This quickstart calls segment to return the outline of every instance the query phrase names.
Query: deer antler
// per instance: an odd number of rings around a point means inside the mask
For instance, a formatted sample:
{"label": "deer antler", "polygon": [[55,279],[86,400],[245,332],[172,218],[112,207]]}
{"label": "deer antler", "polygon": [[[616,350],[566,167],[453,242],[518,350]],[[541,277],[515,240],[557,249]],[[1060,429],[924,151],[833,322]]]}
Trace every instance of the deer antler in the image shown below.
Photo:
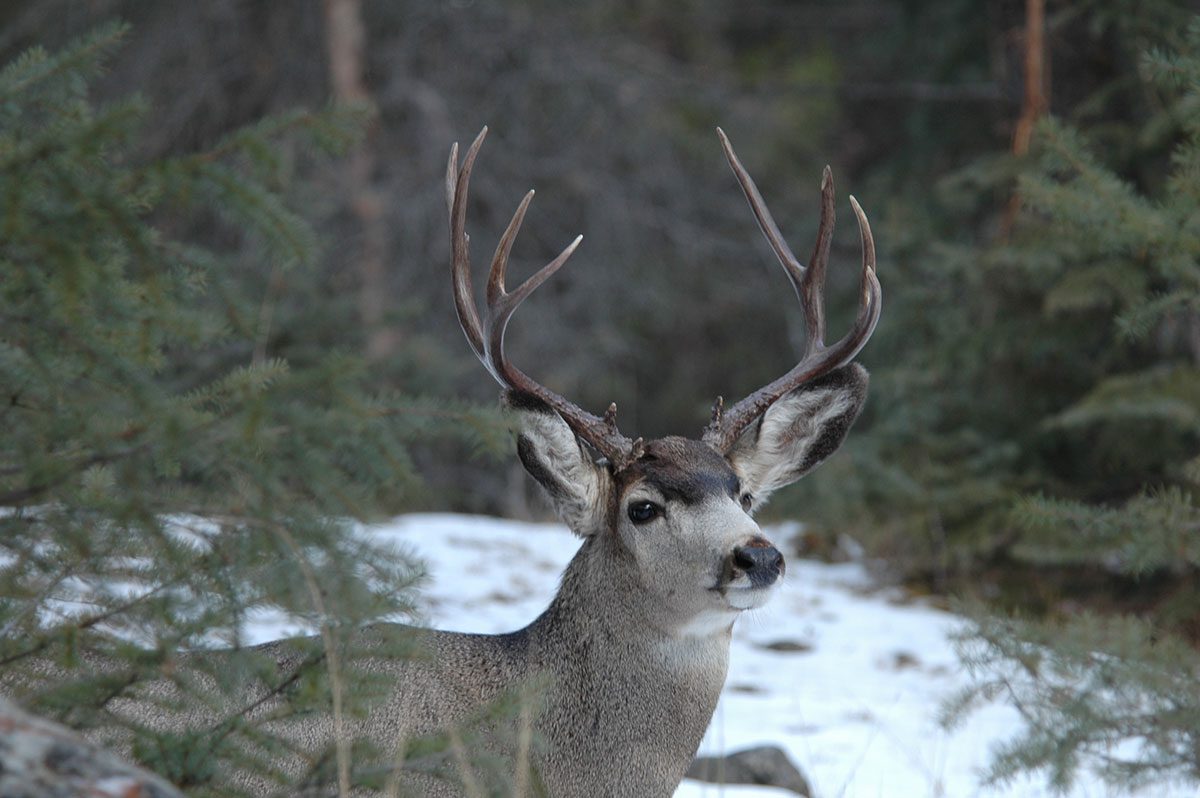
{"label": "deer antler", "polygon": [[533,380],[508,361],[503,348],[506,326],[517,307],[537,288],[565,264],[582,240],[579,235],[555,258],[511,292],[506,290],[505,279],[509,254],[534,193],[531,189],[521,201],[500,240],[492,260],[486,290],[486,305],[483,324],[476,308],[470,271],[469,238],[465,231],[465,214],[470,176],[476,157],[488,131],[485,125],[469,148],[460,168],[457,142],[452,146],[446,176],[446,191],[450,220],[452,271],[456,307],[460,324],[472,349],[488,371],[502,386],[536,397],[554,409],[577,435],[608,460],[614,471],[620,471],[643,454],[643,439],[632,440],[620,434],[616,425],[616,404],[611,404],[603,418],[591,414]]}
{"label": "deer antler", "polygon": [[827,348],[824,343],[825,327],[823,300],[824,281],[834,223],[834,194],[831,170],[826,165],[821,182],[821,211],[815,246],[807,269],[800,264],[783,238],[754,182],[737,157],[725,133],[717,129],[725,155],[737,178],[762,231],[792,283],[805,315],[807,338],[806,350],[800,362],[784,375],[756,391],[727,410],[723,410],[723,400],[719,398],[714,406],[712,421],[703,432],[703,440],[722,452],[728,452],[741,433],[781,397],[801,385],[849,363],[867,342],[879,318],[882,298],[876,271],[875,249],[868,219],[853,195],[850,200],[859,225],[863,254],[859,311],[853,327],[843,338]]}

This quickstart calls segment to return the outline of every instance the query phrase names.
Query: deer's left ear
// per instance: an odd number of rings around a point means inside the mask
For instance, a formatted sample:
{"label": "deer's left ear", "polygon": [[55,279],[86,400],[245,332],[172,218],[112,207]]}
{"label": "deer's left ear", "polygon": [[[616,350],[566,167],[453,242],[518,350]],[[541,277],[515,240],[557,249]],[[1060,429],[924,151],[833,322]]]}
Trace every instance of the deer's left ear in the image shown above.
{"label": "deer's left ear", "polygon": [[850,364],[810,383],[805,384],[779,399],[754,423],[743,432],[726,456],[742,482],[743,490],[752,494],[755,507],[761,506],[774,491],[795,481],[813,469],[839,448],[864,405],[868,383],[868,371],[856,364]]}
{"label": "deer's left ear", "polygon": [[607,467],[596,463],[588,451],[560,415],[548,405],[535,397],[512,390],[506,390],[502,402],[516,422],[518,456],[529,474],[544,488],[560,519],[578,535],[586,537],[603,527],[610,478]]}

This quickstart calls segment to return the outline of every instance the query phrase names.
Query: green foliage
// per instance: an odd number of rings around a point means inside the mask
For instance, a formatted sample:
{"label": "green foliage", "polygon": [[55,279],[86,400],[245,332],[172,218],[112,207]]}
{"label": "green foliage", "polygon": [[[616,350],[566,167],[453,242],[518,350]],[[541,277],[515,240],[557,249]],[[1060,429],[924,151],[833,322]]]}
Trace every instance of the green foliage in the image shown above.
{"label": "green foliage", "polygon": [[[1041,123],[1028,158],[988,156],[940,180],[924,214],[910,209],[904,219],[909,229],[886,229],[896,248],[880,268],[889,307],[869,351],[889,365],[875,372],[872,401],[841,463],[832,463],[814,476],[796,502],[826,524],[852,529],[914,574],[952,577],[998,559],[1038,557],[1048,533],[1013,518],[1030,494],[1113,509],[1129,500],[1173,487],[1194,496],[1188,465],[1200,451],[1200,221],[1197,105],[1200,101],[1194,73],[1198,24],[1181,24],[1178,9],[1166,2],[1134,20],[1108,9],[1083,5],[1050,23],[1082,25],[1083,34],[1101,37],[1107,53],[1130,53],[1155,41],[1160,49],[1140,62],[1148,79],[1135,87],[1125,77],[1091,87],[1069,114],[1088,124],[1083,128],[1058,118]],[[1122,118],[1130,106],[1156,108],[1140,120]],[[1020,198],[1020,212],[1007,224],[1011,193]],[[1091,561],[1102,565],[1111,552],[1094,548]],[[1068,538],[1073,532],[1064,525],[1056,537]]]}
{"label": "green foliage", "polygon": [[[876,363],[867,411],[843,453],[777,506],[853,535],[910,577],[943,589],[981,593],[1048,618],[1025,622],[990,618],[983,609],[963,636],[963,653],[977,680],[951,717],[992,698],[1013,704],[1026,720],[1022,732],[999,748],[988,778],[1002,782],[1028,770],[1044,770],[1055,789],[1066,787],[1079,767],[1094,767],[1118,789],[1169,780],[1200,783],[1195,678],[1200,659],[1194,646],[1200,626],[1200,357],[1200,18],[1182,19],[1178,4],[1163,2],[1133,11],[1125,4],[1081,3],[1051,14],[1049,54],[1058,59],[1065,30],[1074,30],[1077,52],[1098,46],[1118,67],[1102,78],[1055,77],[1055,117],[1041,122],[1029,156],[987,155],[939,179],[927,198],[901,211],[878,236],[891,244],[879,267],[888,308],[865,358]],[[1098,614],[1077,617],[1081,603]]]}
{"label": "green foliage", "polygon": [[[275,341],[305,334],[273,311],[280,289],[254,292],[259,283],[240,260],[250,253],[259,261],[256,272],[289,270],[316,262],[317,236],[281,190],[293,171],[286,153],[311,141],[335,152],[355,139],[361,115],[355,111],[291,112],[236,131],[206,151],[147,161],[137,146],[148,112],[137,98],[96,107],[88,88],[127,31],[111,24],[56,54],[33,49],[0,73],[0,604],[0,682],[33,710],[82,729],[107,729],[145,764],[200,795],[235,794],[226,782],[235,764],[269,774],[269,754],[287,746],[266,721],[328,709],[330,694],[345,712],[360,712],[383,689],[354,666],[360,653],[354,633],[369,623],[405,615],[420,568],[406,556],[356,531],[356,523],[405,506],[420,496],[408,444],[438,436],[491,452],[500,440],[495,415],[466,404],[374,393],[372,376],[358,357],[333,349],[291,361],[276,352]],[[285,612],[322,633],[311,658],[296,674],[281,674],[265,655],[240,646],[246,619],[260,612]],[[207,707],[209,721],[202,728],[146,728],[114,709],[125,699],[164,679],[175,689],[159,699],[176,707]],[[287,696],[269,716],[238,705],[235,691],[256,682]],[[223,644],[235,649],[211,665],[184,658],[184,650]],[[198,219],[213,220],[222,236],[191,236]],[[383,648],[403,656],[405,640]]]}
{"label": "green foliage", "polygon": [[1014,519],[1028,534],[1020,552],[1023,556],[1043,562],[1094,564],[1098,551],[1103,553],[1105,567],[1117,573],[1139,576],[1165,571],[1184,576],[1193,574],[1200,564],[1200,506],[1193,494],[1176,487],[1146,492],[1115,508],[1040,497],[1024,498],[1013,510]]}
{"label": "green foliage", "polygon": [[944,720],[951,726],[978,705],[1001,699],[1018,710],[1026,724],[1022,735],[997,745],[984,782],[1004,785],[1029,770],[1046,771],[1050,787],[1058,793],[1069,790],[1080,767],[1090,767],[1117,789],[1126,790],[1173,782],[1200,783],[1200,698],[1195,689],[1200,663],[1192,646],[1161,634],[1153,625],[1137,620],[1082,615],[1066,623],[1040,623],[995,618],[976,605],[972,624],[960,633],[957,642],[960,657],[974,678],[974,684],[944,708]]}
{"label": "green foliage", "polygon": [[[1001,699],[1017,707],[1026,723],[1021,733],[997,749],[988,780],[1004,782],[1027,770],[1044,770],[1053,789],[1067,789],[1079,767],[1092,767],[1118,789],[1174,780],[1200,782],[1198,711],[1194,688],[1200,658],[1192,644],[1200,618],[1196,581],[1200,573],[1200,481],[1200,149],[1200,22],[1191,22],[1185,44],[1144,58],[1143,100],[1161,109],[1144,120],[1096,119],[1108,102],[1080,102],[1076,124],[1049,118],[1039,126],[1031,155],[1022,161],[986,159],[942,184],[947,196],[975,195],[965,208],[987,207],[983,192],[1011,186],[1021,205],[1015,218],[999,202],[986,241],[941,244],[910,275],[888,282],[891,322],[904,332],[896,366],[874,385],[876,413],[846,466],[868,476],[831,489],[828,472],[816,479],[817,496],[854,492],[879,513],[876,551],[898,551],[910,574],[948,580],[996,565],[1027,569],[1029,580],[1078,577],[1097,574],[1111,586],[1099,605],[1112,612],[1137,608],[1140,617],[1075,615],[1065,601],[1040,623],[998,620],[981,613],[962,639],[964,660],[976,675],[976,685],[947,713],[954,718],[984,700]],[[1112,19],[1097,11],[1097,26],[1112,33]],[[1128,585],[1133,600],[1121,598],[1116,584]],[[859,530],[871,525],[849,508]],[[1129,28],[1145,47],[1144,28]],[[1162,173],[1143,170],[1158,161]]]}

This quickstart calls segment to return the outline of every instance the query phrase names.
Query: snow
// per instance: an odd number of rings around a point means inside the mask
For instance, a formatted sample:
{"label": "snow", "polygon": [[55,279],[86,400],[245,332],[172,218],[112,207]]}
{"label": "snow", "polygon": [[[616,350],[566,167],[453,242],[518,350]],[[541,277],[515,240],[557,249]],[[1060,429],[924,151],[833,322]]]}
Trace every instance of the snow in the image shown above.
{"label": "snow", "polygon": [[[935,721],[940,703],[967,682],[948,639],[960,622],[953,615],[891,591],[877,590],[861,565],[792,560],[783,587],[767,607],[742,617],[735,626],[729,673],[724,693],[699,753],[713,755],[761,744],[781,745],[803,771],[818,798],[968,798],[975,795],[1017,797],[1049,794],[1038,779],[987,791],[978,786],[978,773],[987,762],[989,745],[1012,736],[1019,727],[1016,711],[997,704],[977,713],[950,734]],[[459,631],[496,633],[521,628],[537,616],[553,597],[560,573],[580,543],[565,527],[477,517],[427,514],[406,516],[368,529],[367,534],[407,547],[425,560],[431,577],[423,596],[424,620],[434,627]],[[675,798],[784,798],[795,794],[778,789],[683,782]],[[282,617],[262,616],[245,632],[255,643],[295,633],[301,629]],[[1083,773],[1070,798],[1103,798],[1116,794]],[[787,551],[784,540],[799,528],[794,524],[766,530]],[[1185,795],[1156,789],[1153,796]]]}

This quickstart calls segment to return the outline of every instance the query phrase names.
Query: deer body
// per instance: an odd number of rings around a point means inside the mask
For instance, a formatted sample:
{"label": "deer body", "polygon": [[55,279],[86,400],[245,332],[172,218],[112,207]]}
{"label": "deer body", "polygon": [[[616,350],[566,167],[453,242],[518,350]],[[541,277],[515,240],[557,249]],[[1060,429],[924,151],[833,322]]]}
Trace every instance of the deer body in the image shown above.
{"label": "deer body", "polygon": [[[727,461],[703,444],[681,438],[647,443],[646,463],[622,477],[625,504],[652,496],[670,506],[678,502],[675,516],[640,526],[614,519],[604,510],[592,520],[602,526],[578,528],[585,540],[563,575],[559,592],[541,616],[520,631],[494,636],[429,630],[420,636],[425,656],[412,660],[382,660],[359,665],[386,673],[395,686],[390,697],[350,732],[388,747],[398,741],[469,723],[491,703],[533,684],[539,691],[532,727],[537,740],[529,761],[548,796],[670,796],[677,787],[704,734],[725,681],[732,625],[742,608],[764,604],[778,580],[781,559],[763,586],[740,585],[728,566],[729,550],[761,533],[740,504],[739,479]],[[582,453],[572,433],[553,411],[525,401],[520,449],[529,463],[550,461],[546,447],[562,444]],[[288,734],[309,751],[329,747],[335,730],[328,718],[296,724]],[[419,780],[409,785],[424,795],[461,795],[451,783]],[[265,647],[279,662],[288,659],[289,644],[285,640]],[[495,754],[513,758],[513,744],[494,738]],[[599,480],[608,470],[600,465],[591,474]],[[586,495],[560,493],[560,500]],[[730,592],[748,594],[730,601]]]}
{"label": "deer body", "polygon": [[[558,515],[583,541],[546,612],[521,631],[493,636],[431,631],[419,633],[423,655],[415,659],[380,657],[355,664],[386,678],[389,693],[362,718],[345,718],[345,735],[369,740],[386,755],[414,737],[469,727],[493,701],[535,687],[523,721],[493,721],[483,743],[493,755],[513,762],[514,785],[502,794],[594,797],[665,798],[674,792],[701,741],[725,681],[733,623],[742,612],[765,605],[786,569],[783,556],[765,537],[752,516],[773,491],[805,475],[839,447],[866,399],[867,372],[850,362],[870,336],[881,310],[873,243],[865,216],[851,197],[864,245],[859,317],[846,337],[826,347],[821,294],[833,223],[833,193],[828,168],[822,183],[822,210],[816,245],[808,268],[797,262],[722,132],[724,151],[769,242],[791,280],[805,311],[809,346],[791,371],[726,410],[720,398],[701,438],[627,439],[616,430],[615,405],[598,418],[535,382],[508,361],[503,348],[504,330],[517,305],[567,261],[580,239],[511,293],[504,288],[508,255],[533,193],[526,194],[494,253],[481,315],[471,285],[465,218],[468,182],[486,127],[459,165],[457,145],[452,150],[447,176],[456,310],[469,344],[489,372],[503,385],[522,463],[547,494]],[[410,793],[437,797],[493,793],[470,786],[469,766],[459,763],[462,790],[450,780],[405,773]],[[303,751],[327,750],[336,735],[331,717],[290,721],[286,732]],[[287,673],[303,654],[285,640],[262,647]],[[395,631],[384,626],[369,633],[387,636]]]}
{"label": "deer body", "polygon": [[[729,627],[702,636],[643,632],[636,607],[614,608],[607,599],[613,586],[601,583],[610,554],[597,551],[607,544],[597,539],[586,542],[564,575],[562,590],[544,613],[524,630],[496,636],[434,632],[429,642],[435,665],[419,680],[425,684],[400,686],[388,706],[379,708],[380,718],[407,717],[420,705],[420,714],[433,721],[423,732],[435,732],[449,718],[461,720],[490,701],[530,683],[543,690],[534,726],[542,752],[532,754],[533,765],[549,796],[669,796],[678,785],[703,736],[724,683],[729,651]],[[413,704],[414,692],[421,692],[420,704]]]}

